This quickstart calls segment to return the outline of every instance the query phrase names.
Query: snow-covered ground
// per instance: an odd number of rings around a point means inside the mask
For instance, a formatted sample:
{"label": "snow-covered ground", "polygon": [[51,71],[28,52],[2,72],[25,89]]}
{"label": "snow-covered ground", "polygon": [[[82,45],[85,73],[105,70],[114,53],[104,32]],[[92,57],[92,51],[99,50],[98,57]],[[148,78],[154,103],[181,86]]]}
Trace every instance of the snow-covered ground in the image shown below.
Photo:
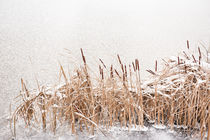
{"label": "snow-covered ground", "polygon": [[[138,128],[133,127],[128,130],[128,128],[122,127],[122,129],[119,125],[113,126],[111,129],[107,130],[105,129],[107,128],[103,128],[103,134],[99,131],[95,131],[95,135],[92,135],[87,132],[82,132],[78,131],[76,135],[70,134],[72,133],[66,130],[70,128],[68,127],[65,128],[65,126],[58,131],[56,135],[55,135],[51,133],[44,133],[40,131],[36,131],[32,129],[28,129],[24,128],[24,124],[17,129],[18,137],[17,135],[17,140],[26,140],[30,139],[31,140],[46,140],[50,139],[53,140],[72,140],[76,139],[81,140],[79,139],[86,140],[111,140],[109,139],[116,140],[140,140],[138,139],[145,140],[199,140],[199,134],[194,136],[195,137],[186,137],[186,135],[180,132],[178,132],[172,131],[164,126],[153,126],[142,128]],[[1,118],[1,122],[0,123],[2,127],[0,129],[0,139],[4,140],[8,140],[13,138],[10,132],[10,130],[8,118],[4,117],[5,118]]]}
{"label": "snow-covered ground", "polygon": [[[83,48],[89,63],[93,65],[93,67],[97,65],[99,56],[107,64],[116,63],[116,54],[119,53],[124,61],[129,62],[136,58],[140,58],[142,78],[148,74],[144,70],[153,68],[155,60],[177,54],[186,45],[186,40],[190,40],[190,47],[197,49],[197,45],[201,46],[200,42],[205,45],[208,45],[210,37],[210,2],[207,0],[179,0],[173,1],[161,0],[157,1],[153,0],[136,0],[132,1],[126,0],[106,0],[102,1],[92,0],[30,0],[0,0],[0,96],[0,139],[7,139],[10,135],[9,122],[7,114],[9,114],[9,104],[13,98],[17,95],[20,89],[20,79],[23,78],[27,81],[28,88],[36,86],[34,78],[36,76],[40,83],[56,83],[58,72],[58,60],[64,65],[64,67],[72,69],[80,63],[80,55],[79,48]],[[164,131],[159,132],[150,127],[148,133],[154,134],[150,137],[145,137],[145,139],[156,138],[159,134],[171,139],[175,138]],[[141,137],[137,131],[134,136],[130,133],[122,133],[120,131],[117,139],[129,138],[131,139]],[[46,139],[47,135],[39,134],[41,138]],[[68,136],[68,134],[60,137],[64,139]]]}

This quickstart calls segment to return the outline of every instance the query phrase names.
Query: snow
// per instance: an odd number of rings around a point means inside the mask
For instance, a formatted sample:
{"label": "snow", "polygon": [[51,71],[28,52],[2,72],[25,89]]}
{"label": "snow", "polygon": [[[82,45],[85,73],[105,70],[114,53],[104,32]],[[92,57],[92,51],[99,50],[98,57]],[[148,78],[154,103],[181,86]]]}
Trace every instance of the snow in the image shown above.
{"label": "snow", "polygon": [[[84,48],[86,54],[92,57],[91,64],[95,62],[97,57],[103,57],[107,63],[114,63],[115,54],[118,53],[123,55],[129,63],[135,58],[140,58],[141,62],[142,77],[144,78],[148,75],[145,69],[153,67],[153,63],[156,59],[174,54],[185,45],[186,39],[190,39],[192,46],[199,40],[208,40],[210,35],[209,28],[210,23],[208,19],[210,14],[208,3],[197,1],[181,1],[168,3],[167,1],[161,0],[157,2],[135,1],[134,2],[117,0],[118,1],[106,0],[98,2],[95,0],[86,2],[79,0],[73,1],[65,0],[61,2],[58,0],[47,0],[44,2],[41,0],[22,0],[18,1],[12,0],[1,0],[0,5],[0,56],[0,92],[1,96],[0,103],[0,139],[11,139],[10,124],[9,104],[19,93],[20,87],[20,77],[25,79],[29,89],[37,86],[34,81],[34,74],[41,84],[52,83],[58,79],[53,76],[58,74],[57,62],[59,58],[64,65],[73,64],[69,66],[74,68],[76,62],[80,62],[79,48]],[[158,131],[152,127],[143,129],[143,128],[136,130],[132,127],[130,131],[117,127],[116,131],[110,131],[112,137],[116,139],[168,139],[180,139],[170,135],[166,130]],[[20,137],[17,139],[32,139],[36,140],[53,139],[94,139],[105,138],[101,135],[91,136],[75,136],[67,133],[60,136],[56,136],[34,131],[26,135],[25,127],[20,127],[19,131]],[[62,98],[67,96],[58,91],[65,83],[56,86],[51,92],[51,85],[45,89],[49,95],[54,94],[53,90],[57,91],[55,95]],[[208,58],[208,63],[202,61],[201,66],[205,71],[210,71],[210,52]],[[68,55],[68,59],[63,55],[64,48],[68,48],[71,54],[76,55],[75,59]],[[158,87],[158,93],[170,99],[170,96],[161,92],[166,86]],[[153,82],[152,78],[143,83],[142,87],[146,89],[148,85]],[[197,84],[201,84],[205,81],[199,79]],[[177,61],[177,57],[171,57],[172,60]],[[187,64],[194,65],[190,61],[186,61]],[[150,88],[150,92],[154,92],[154,87]],[[148,130],[145,133],[140,133],[144,130]],[[136,92],[134,88],[130,90]],[[170,77],[168,81],[173,80]],[[40,93],[36,91],[35,95]],[[54,107],[58,107],[55,103]],[[32,62],[29,61],[29,56]]]}
{"label": "snow", "polygon": [[26,140],[30,138],[32,140],[45,140],[49,139],[54,140],[68,140],[79,139],[83,140],[84,139],[95,140],[99,139],[104,140],[112,140],[110,139],[117,140],[140,140],[138,139],[145,140],[180,140],[187,139],[185,136],[185,138],[179,134],[173,131],[163,129],[162,127],[157,127],[155,128],[153,127],[141,129],[140,130],[137,128],[131,128],[129,131],[127,128],[113,127],[108,131],[106,131],[106,136],[103,135],[99,133],[94,135],[87,134],[87,132],[82,132],[84,133],[78,132],[77,136],[70,133],[65,133],[60,136],[58,136],[51,134],[47,133],[43,133],[33,134],[26,136],[26,134],[25,134],[20,137],[16,139],[19,140]]}
{"label": "snow", "polygon": [[[59,133],[55,135],[50,132],[44,133],[33,128],[25,128],[20,125],[18,125],[17,130],[18,135],[16,139],[15,140],[49,140],[47,139],[56,140],[72,140],[76,139],[87,140],[85,139],[94,140],[100,139],[103,140],[140,140],[138,139],[145,140],[177,140],[190,139],[195,140],[199,139],[199,136],[193,138],[191,137],[187,137],[184,135],[180,133],[171,130],[165,126],[159,125],[153,125],[149,127],[144,127],[142,128],[138,126],[124,127],[120,127],[119,123],[114,125],[114,126],[107,130],[102,126],[99,127],[105,132],[106,136],[105,136],[99,131],[95,131],[94,135],[89,134],[87,131],[82,132],[78,131],[75,135],[68,131],[69,127],[65,126],[60,127],[58,132],[56,133]],[[12,138],[10,130],[8,115],[6,115],[1,119],[0,124],[4,127],[0,127],[0,139],[6,140]]]}
{"label": "snow", "polygon": [[166,126],[164,125],[153,125],[154,128],[159,129],[166,129]]}

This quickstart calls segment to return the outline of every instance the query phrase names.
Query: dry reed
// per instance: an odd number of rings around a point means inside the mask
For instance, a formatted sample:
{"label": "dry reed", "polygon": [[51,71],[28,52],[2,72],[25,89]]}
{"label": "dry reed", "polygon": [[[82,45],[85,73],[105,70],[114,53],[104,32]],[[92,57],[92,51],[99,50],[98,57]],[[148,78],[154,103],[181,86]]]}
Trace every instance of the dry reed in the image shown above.
{"label": "dry reed", "polygon": [[[16,109],[13,114],[11,122],[12,132],[16,137],[16,125],[19,119],[23,119],[25,123],[26,127],[31,127],[42,128],[43,131],[51,130],[55,135],[59,125],[68,124],[72,133],[76,134],[78,130],[82,131],[85,129],[92,134],[94,134],[94,130],[98,130],[105,134],[100,127],[102,125],[108,128],[119,122],[123,126],[130,127],[138,125],[142,127],[147,124],[148,120],[153,121],[158,124],[168,125],[172,129],[176,126],[182,126],[186,132],[196,132],[193,130],[199,130],[201,135],[202,140],[206,131],[208,134],[207,139],[209,140],[210,112],[210,72],[203,69],[201,62],[202,58],[200,48],[198,48],[199,56],[199,64],[193,54],[188,54],[183,50],[183,56],[179,56],[178,59],[172,59],[164,60],[165,65],[163,70],[157,71],[157,60],[155,64],[155,72],[148,70],[147,71],[152,74],[152,78],[146,82],[142,82],[140,76],[140,65],[137,59],[127,67],[121,60],[119,54],[117,57],[120,65],[120,69],[114,68],[112,64],[109,71],[107,67],[101,59],[98,59],[104,67],[99,66],[99,75],[97,82],[93,82],[93,78],[89,75],[89,70],[82,48],[81,51],[82,59],[84,64],[79,68],[75,70],[71,77],[67,77],[62,65],[60,65],[61,74],[64,78],[65,84],[53,88],[49,88],[42,86],[39,90],[33,91],[28,90],[23,80],[21,79],[22,89],[19,96],[22,100],[20,105]],[[187,41],[187,47],[189,50],[189,41]]]}

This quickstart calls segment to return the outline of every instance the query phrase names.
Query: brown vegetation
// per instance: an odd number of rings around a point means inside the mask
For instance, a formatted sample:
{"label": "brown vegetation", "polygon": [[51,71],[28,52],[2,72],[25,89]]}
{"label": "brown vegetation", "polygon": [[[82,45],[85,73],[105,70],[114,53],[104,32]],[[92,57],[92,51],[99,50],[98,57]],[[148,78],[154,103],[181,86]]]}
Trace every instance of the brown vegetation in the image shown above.
{"label": "brown vegetation", "polygon": [[[129,65],[123,64],[118,54],[117,57],[121,69],[114,68],[113,65],[107,66],[100,58],[101,65],[99,65],[99,76],[96,83],[89,73],[89,68],[85,57],[81,48],[82,59],[84,63],[81,67],[75,70],[73,75],[68,78],[62,66],[60,65],[61,76],[65,79],[65,84],[53,88],[42,87],[36,91],[29,91],[26,86],[23,80],[21,80],[22,85],[22,89],[19,96],[22,100],[21,104],[17,107],[13,114],[11,124],[13,136],[16,136],[16,126],[18,119],[23,119],[25,123],[26,127],[31,127],[42,128],[44,132],[48,129],[55,133],[58,125],[68,124],[73,134],[78,130],[82,131],[85,129],[93,135],[95,128],[105,134],[99,126],[102,125],[108,128],[118,122],[123,126],[131,127],[132,126],[144,126],[149,120],[154,122],[159,125],[167,125],[174,130],[174,125],[183,127],[186,132],[197,129],[200,131],[202,140],[206,132],[208,132],[208,140],[210,136],[210,132],[209,128],[210,124],[210,72],[203,69],[201,61],[202,59],[200,47],[199,50],[199,58],[197,61],[194,55],[190,55],[185,52],[175,60],[174,59],[164,60],[165,64],[164,69],[160,71],[157,70],[157,60],[155,66],[155,73],[151,70],[146,70],[153,75],[148,81],[142,82],[140,75],[140,65],[137,59]],[[187,40],[187,47],[189,50],[189,43]]]}

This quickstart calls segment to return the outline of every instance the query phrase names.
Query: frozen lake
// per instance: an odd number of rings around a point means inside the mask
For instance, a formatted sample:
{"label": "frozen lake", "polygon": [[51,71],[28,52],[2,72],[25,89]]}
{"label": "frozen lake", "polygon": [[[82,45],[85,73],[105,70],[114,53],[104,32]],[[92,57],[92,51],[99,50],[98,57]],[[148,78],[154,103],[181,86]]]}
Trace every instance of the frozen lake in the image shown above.
{"label": "frozen lake", "polygon": [[106,64],[116,63],[116,54],[119,53],[126,62],[130,62],[136,58],[140,59],[141,67],[142,77],[146,77],[145,69],[154,69],[154,60],[177,54],[185,47],[186,40],[190,40],[192,48],[198,47],[200,41],[207,45],[210,43],[210,0],[180,0],[176,1],[160,0],[136,0],[132,1],[126,0],[106,0],[102,1],[94,0],[20,0],[0,0],[0,96],[0,116],[8,112],[8,107],[12,98],[17,95],[20,89],[20,78],[25,79],[30,87],[34,87],[33,83],[35,83],[34,74],[39,79],[40,83],[56,83],[58,72],[58,64],[59,60],[65,67],[74,67],[75,62],[79,65],[81,59],[79,49],[83,48],[88,59],[90,65],[97,65],[99,57],[103,59]]}

